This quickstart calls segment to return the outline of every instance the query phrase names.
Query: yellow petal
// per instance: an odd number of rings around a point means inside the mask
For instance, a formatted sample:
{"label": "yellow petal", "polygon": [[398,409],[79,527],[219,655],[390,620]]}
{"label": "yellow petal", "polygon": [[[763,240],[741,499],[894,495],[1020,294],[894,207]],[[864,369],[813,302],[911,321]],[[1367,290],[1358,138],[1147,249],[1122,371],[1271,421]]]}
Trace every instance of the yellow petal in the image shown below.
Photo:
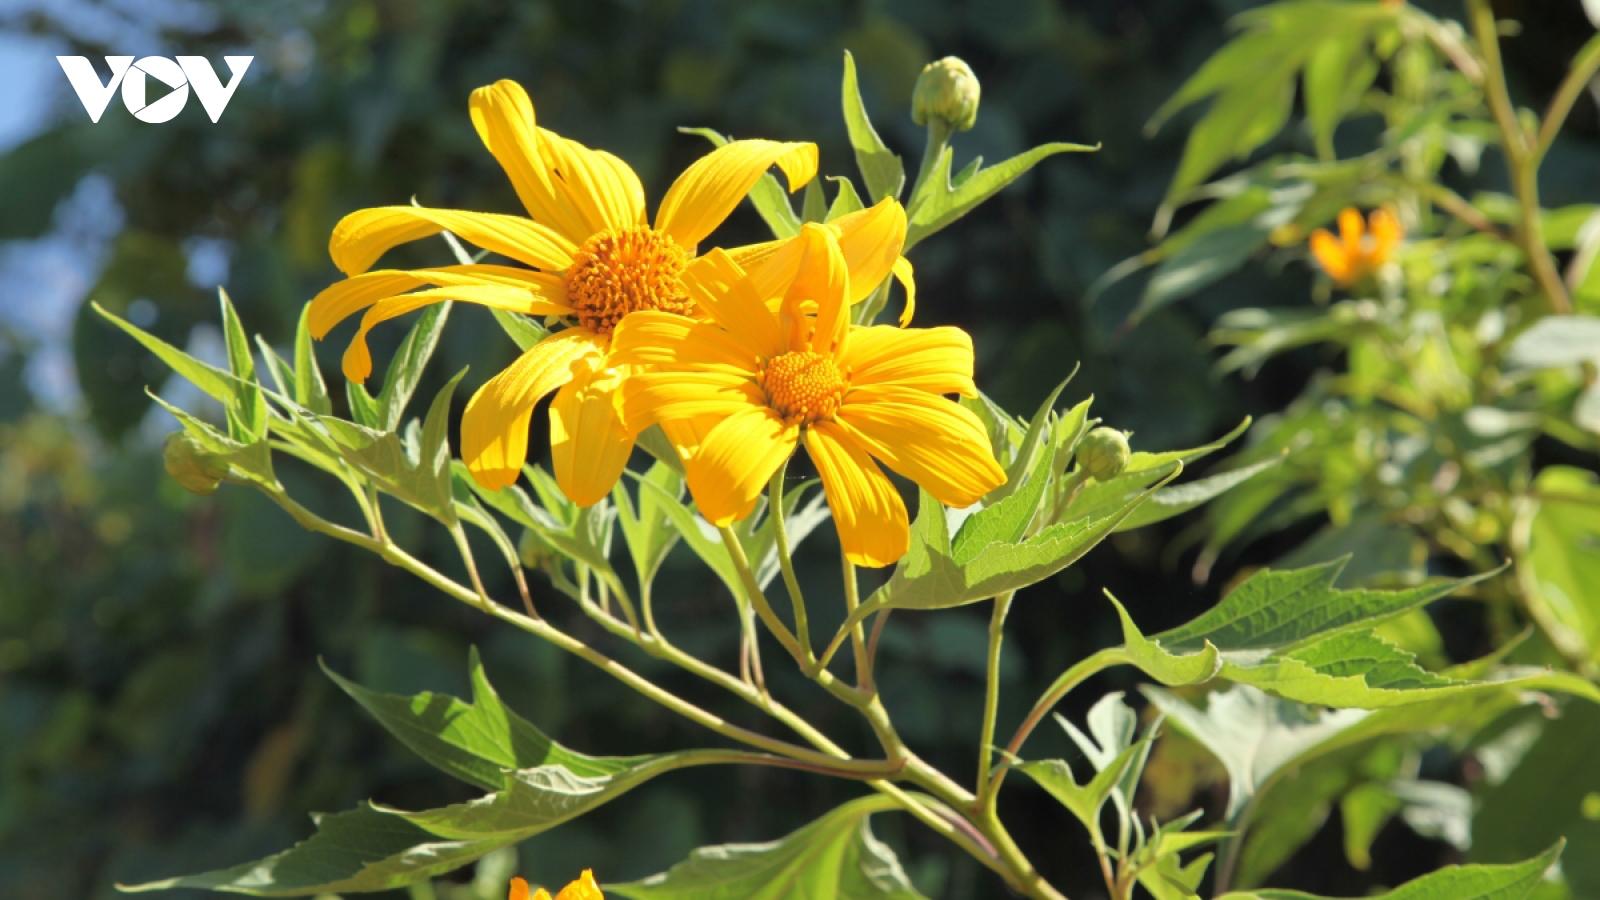
{"label": "yellow petal", "polygon": [[817,146],[811,143],[784,143],[765,140],[742,140],[731,142],[712,151],[694,163],[677,178],[664,197],[656,217],[656,228],[674,238],[681,246],[691,251],[732,212],[766,171],[775,164],[785,173],[792,193],[815,177],[818,161]]}
{"label": "yellow petal", "polygon": [[1365,229],[1365,222],[1359,211],[1352,207],[1347,207],[1340,212],[1337,221],[1341,240],[1347,255],[1353,258],[1360,252]]}
{"label": "yellow petal", "polygon": [[765,395],[751,377],[726,372],[682,371],[634,372],[627,380],[622,393],[623,419],[632,435],[652,425],[709,415],[728,417],[751,407],[767,407]]}
{"label": "yellow petal", "polygon": [[902,498],[876,464],[846,430],[831,422],[819,422],[808,429],[805,437],[806,447],[821,476],[828,503],[845,555],[856,565],[878,567],[889,566],[905,554],[909,541],[908,515]]}
{"label": "yellow petal", "polygon": [[714,323],[698,321],[674,314],[647,310],[626,315],[613,332],[610,356],[612,365],[667,366],[700,366],[753,374],[759,369],[761,349],[753,346],[738,335]]}
{"label": "yellow petal", "polygon": [[953,402],[922,392],[893,386],[876,386],[851,391],[835,417],[870,454],[933,494],[944,505],[959,508],[968,506],[1005,481],[1005,474],[993,458],[990,443],[982,424],[972,413]]}
{"label": "yellow petal", "polygon": [[764,358],[777,355],[786,349],[786,338],[777,318],[764,302],[766,298],[755,293],[751,279],[725,252],[718,248],[690,262],[681,280],[687,294],[695,303],[696,309],[755,349]]}
{"label": "yellow petal", "polygon": [[527,454],[528,429],[533,408],[542,397],[571,380],[573,364],[585,358],[602,354],[593,333],[577,328],[566,330],[543,340],[526,351],[506,369],[484,384],[474,395],[464,411],[461,424],[461,455],[469,471],[480,484],[493,491],[516,482]]}
{"label": "yellow petal", "polygon": [[565,305],[564,291],[552,291],[552,276],[530,270],[496,265],[473,264],[406,271],[396,270],[375,270],[352,276],[323,289],[310,303],[308,326],[314,338],[321,339],[333,327],[345,318],[380,301],[419,287],[482,284],[520,286],[534,291],[551,300]]}
{"label": "yellow petal", "polygon": [[686,480],[701,514],[714,525],[725,526],[748,516],[768,482],[779,466],[792,454],[798,440],[799,426],[787,425],[770,409],[763,406],[747,408],[725,419],[705,435],[698,451],[686,460]]}
{"label": "yellow petal", "polygon": [[508,900],[529,900],[529,888],[527,882],[523,879],[518,877],[512,879],[508,896]]}
{"label": "yellow petal", "polygon": [[344,356],[343,369],[347,378],[360,383],[370,376],[372,368],[371,356],[366,341],[367,334],[378,324],[438,302],[457,300],[528,315],[560,315],[571,311],[565,300],[565,293],[560,278],[543,274],[544,283],[528,281],[520,285],[472,283],[429,289],[386,298],[369,307]]}
{"label": "yellow petal", "polygon": [[596,151],[537,127],[534,108],[524,89],[514,81],[503,80],[474,91],[470,103],[471,119],[481,139],[508,175],[533,220],[546,224],[577,245],[606,228],[624,228],[644,223],[644,192],[634,171],[611,155]]}
{"label": "yellow petal", "polygon": [[916,287],[912,265],[908,259],[902,257],[896,260],[892,268],[892,272],[895,278],[902,286],[906,294],[904,305],[898,323],[903,328],[909,325],[913,317],[915,310]]}
{"label": "yellow petal", "polygon": [[535,891],[532,900],[551,900],[548,891],[541,887]]}
{"label": "yellow petal", "polygon": [[624,379],[620,370],[602,367],[603,359],[597,358],[573,366],[573,379],[558,391],[550,409],[551,445],[554,476],[563,493],[581,507],[591,506],[609,495],[625,467],[633,448],[633,435],[624,428],[619,412],[617,392]]}
{"label": "yellow petal", "polygon": [[348,275],[364,272],[389,249],[402,243],[427,237],[448,230],[470,243],[539,269],[561,271],[570,265],[575,244],[552,229],[521,217],[484,213],[402,206],[390,206],[359,210],[344,217],[335,227],[330,244],[330,252],[336,266]]}
{"label": "yellow petal", "polygon": [[1345,249],[1344,245],[1327,230],[1319,228],[1312,233],[1309,240],[1310,251],[1318,263],[1333,280],[1341,284],[1347,284],[1351,279],[1351,258]]}
{"label": "yellow petal", "polygon": [[[788,346],[791,351],[807,350],[831,356],[841,349],[849,324],[848,307],[849,275],[844,258],[832,230],[809,222],[792,242],[803,249],[803,255],[785,295],[781,316],[789,330]],[[801,305],[807,301],[815,304],[815,318]]]}
{"label": "yellow petal", "polygon": [[[850,304],[858,303],[869,295],[891,274],[901,257],[907,226],[904,208],[892,198],[886,198],[875,205],[841,217],[827,224],[838,234],[838,243],[847,265],[851,282]],[[906,267],[909,274],[909,262]]]}
{"label": "yellow petal", "polygon": [[1375,265],[1380,265],[1389,259],[1394,250],[1404,238],[1404,229],[1394,212],[1383,207],[1372,212],[1369,217],[1370,230],[1374,240],[1374,246],[1370,255]]}
{"label": "yellow petal", "polygon": [[689,418],[666,421],[659,423],[668,439],[679,452],[681,459],[687,459],[696,453],[707,435],[726,417],[722,415],[703,415]]}
{"label": "yellow petal", "polygon": [[841,362],[850,375],[850,384],[855,388],[879,385],[894,385],[935,394],[957,393],[966,396],[976,396],[976,389],[972,379],[974,359],[971,337],[959,328],[902,329],[889,326],[873,326],[853,329]]}
{"label": "yellow petal", "polygon": [[557,894],[556,900],[604,900],[601,891],[592,874],[592,870],[585,869],[579,879],[570,883]]}

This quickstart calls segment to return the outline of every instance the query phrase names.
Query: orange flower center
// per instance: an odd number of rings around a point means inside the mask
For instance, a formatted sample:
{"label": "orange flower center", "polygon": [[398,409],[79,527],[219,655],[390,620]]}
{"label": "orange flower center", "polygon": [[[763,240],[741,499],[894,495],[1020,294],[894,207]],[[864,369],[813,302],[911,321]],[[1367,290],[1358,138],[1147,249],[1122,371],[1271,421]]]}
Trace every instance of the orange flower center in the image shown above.
{"label": "orange flower center", "polygon": [[788,422],[806,424],[831,419],[841,403],[846,385],[845,379],[832,358],[810,351],[784,353],[767,361],[759,380],[767,395],[770,406]]}
{"label": "orange flower center", "polygon": [[658,310],[686,316],[692,311],[692,302],[682,288],[680,278],[689,260],[688,254],[671,238],[646,226],[632,228],[604,231],[588,239],[578,250],[564,277],[568,298],[581,325],[603,335],[609,335],[621,319],[629,313],[642,310]]}

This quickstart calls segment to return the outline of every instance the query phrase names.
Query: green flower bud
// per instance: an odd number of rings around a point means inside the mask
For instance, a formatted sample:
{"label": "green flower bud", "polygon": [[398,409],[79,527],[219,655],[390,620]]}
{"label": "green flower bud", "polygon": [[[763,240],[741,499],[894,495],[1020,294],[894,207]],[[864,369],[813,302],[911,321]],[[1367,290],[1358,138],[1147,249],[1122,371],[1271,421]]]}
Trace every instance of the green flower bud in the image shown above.
{"label": "green flower bud", "polygon": [[208,451],[190,433],[179,431],[168,435],[164,448],[163,457],[167,473],[184,489],[201,496],[208,496],[214,493],[220,481],[228,476],[229,470],[227,464]]}
{"label": "green flower bud", "polygon": [[1076,451],[1076,459],[1079,466],[1099,481],[1107,481],[1121,474],[1127,466],[1131,453],[1126,433],[1107,427],[1100,427],[1092,430],[1083,438]]}
{"label": "green flower bud", "polygon": [[952,130],[963,131],[970,129],[975,123],[980,101],[980,85],[978,79],[967,64],[957,57],[951,56],[926,65],[916,83],[912,100],[912,118],[917,125],[928,125],[930,118],[942,119]]}
{"label": "green flower bud", "polygon": [[532,529],[524,529],[518,542],[518,553],[523,566],[531,570],[541,570],[545,564],[559,564],[562,557],[558,550]]}

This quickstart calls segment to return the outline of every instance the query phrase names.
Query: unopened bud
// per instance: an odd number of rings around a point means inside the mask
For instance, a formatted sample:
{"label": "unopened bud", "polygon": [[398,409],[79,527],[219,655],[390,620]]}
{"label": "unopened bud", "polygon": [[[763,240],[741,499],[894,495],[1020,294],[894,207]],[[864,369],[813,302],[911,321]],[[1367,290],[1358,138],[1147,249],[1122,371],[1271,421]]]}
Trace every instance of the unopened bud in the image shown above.
{"label": "unopened bud", "polygon": [[227,477],[229,470],[227,464],[208,451],[190,433],[179,431],[168,435],[164,448],[163,456],[166,472],[184,489],[201,496],[208,496],[214,493],[221,480]]}
{"label": "unopened bud", "polygon": [[1092,430],[1083,438],[1076,451],[1078,465],[1099,481],[1107,481],[1121,474],[1127,466],[1131,453],[1126,433],[1107,427],[1100,427]]}
{"label": "unopened bud", "polygon": [[518,543],[518,554],[522,564],[525,568],[536,571],[542,569],[546,563],[559,563],[562,555],[534,529],[524,529]]}
{"label": "unopened bud", "polygon": [[928,125],[931,118],[943,119],[952,130],[963,131],[970,129],[975,123],[980,101],[980,87],[978,79],[967,64],[957,57],[949,56],[925,66],[916,83],[912,100],[912,118],[917,125]]}

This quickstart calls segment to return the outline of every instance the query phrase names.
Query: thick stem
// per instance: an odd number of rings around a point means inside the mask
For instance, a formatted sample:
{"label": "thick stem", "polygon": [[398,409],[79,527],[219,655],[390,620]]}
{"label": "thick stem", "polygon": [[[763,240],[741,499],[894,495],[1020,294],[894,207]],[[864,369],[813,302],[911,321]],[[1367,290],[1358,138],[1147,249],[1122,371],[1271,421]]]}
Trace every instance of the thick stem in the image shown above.
{"label": "thick stem", "polygon": [[985,699],[978,754],[977,785],[977,804],[980,810],[992,809],[994,801],[991,781],[993,765],[995,728],[999,701],[999,676],[1005,621],[1015,595],[1014,591],[995,597],[988,636]]}
{"label": "thick stem", "polygon": [[1467,0],[1469,16],[1480,55],[1484,62],[1484,85],[1491,113],[1500,132],[1512,187],[1521,209],[1515,238],[1528,259],[1532,273],[1552,313],[1565,313],[1571,311],[1571,300],[1544,239],[1537,180],[1539,157],[1530,144],[1530,137],[1519,122],[1510,99],[1500,55],[1497,30],[1493,12],[1488,0]]}
{"label": "thick stem", "polygon": [[783,500],[783,483],[787,467],[786,461],[774,474],[769,483],[769,504],[768,513],[773,527],[774,541],[787,591],[790,596],[795,622],[795,627],[802,655],[808,664],[815,659],[810,638],[807,612],[803,597],[793,565],[786,527]]}

